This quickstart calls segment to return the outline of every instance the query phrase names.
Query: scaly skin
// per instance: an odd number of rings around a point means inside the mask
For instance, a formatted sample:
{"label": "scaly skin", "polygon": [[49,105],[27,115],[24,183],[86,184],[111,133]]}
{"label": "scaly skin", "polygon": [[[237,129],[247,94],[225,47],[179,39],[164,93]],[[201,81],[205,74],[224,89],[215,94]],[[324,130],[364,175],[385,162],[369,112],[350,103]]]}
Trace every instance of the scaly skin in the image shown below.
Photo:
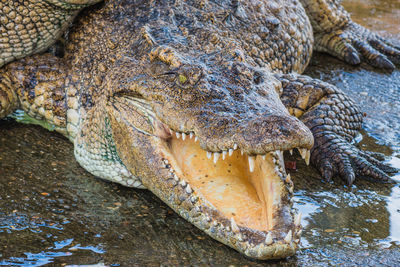
{"label": "scaly skin", "polygon": [[[0,71],[0,117],[4,117],[16,109],[21,109],[36,121],[43,121],[70,139],[74,144],[75,154],[79,163],[92,174],[126,186],[149,189],[183,217],[214,238],[251,257],[259,259],[283,258],[294,254],[301,234],[300,220],[292,210],[293,183],[284,170],[282,151],[296,148],[329,179],[335,172],[352,184],[356,175],[386,180],[390,179],[383,171],[394,171],[358,149],[351,143],[362,122],[362,115],[354,103],[334,86],[294,73],[302,73],[309,62],[313,46],[312,28],[303,6],[297,1],[144,1],[113,0],[85,12],[71,29],[63,59],[47,54],[34,56],[9,64]],[[248,223],[236,213],[249,209],[240,204],[250,205],[254,196],[265,206],[261,228]],[[227,174],[236,170],[246,173],[237,181]],[[335,30],[350,24],[329,20]],[[249,201],[241,201],[239,191],[249,192]],[[244,160],[249,161],[249,171],[240,168]],[[210,155],[214,157],[214,164],[208,165]],[[211,197],[216,189],[218,198]],[[195,178],[191,177],[193,171],[197,172]],[[246,155],[241,157],[238,148]],[[190,153],[179,149],[196,151]],[[251,179],[246,184],[242,179]]]}
{"label": "scaly skin", "polygon": [[365,62],[375,67],[385,69],[391,70],[395,69],[395,64],[400,64],[400,47],[390,41],[385,39],[363,27],[351,21],[349,14],[344,9],[340,4],[341,0],[300,0],[304,7],[309,17],[313,28],[315,41],[314,49],[317,51],[326,52],[350,64],[356,65],[361,62]]}
{"label": "scaly skin", "polygon": [[22,0],[20,1],[0,0],[0,67],[7,63],[33,54],[42,52],[55,42],[77,14],[84,7],[102,0]]}

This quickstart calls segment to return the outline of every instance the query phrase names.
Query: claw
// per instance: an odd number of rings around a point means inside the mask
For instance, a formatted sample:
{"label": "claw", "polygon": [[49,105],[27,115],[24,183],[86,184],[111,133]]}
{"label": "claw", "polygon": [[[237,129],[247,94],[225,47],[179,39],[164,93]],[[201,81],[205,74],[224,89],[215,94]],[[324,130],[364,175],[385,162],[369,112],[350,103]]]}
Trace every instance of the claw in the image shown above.
{"label": "claw", "polygon": [[385,56],[384,55],[380,55],[376,57],[375,60],[374,60],[370,62],[373,66],[381,68],[390,70],[394,70],[396,68],[394,64]]}
{"label": "claw", "polygon": [[348,51],[346,52],[345,53],[344,60],[348,63],[352,65],[357,65],[361,63],[361,60],[357,52],[354,48],[349,45],[348,46],[346,45]]}
{"label": "claw", "polygon": [[373,39],[375,40],[370,40],[370,42],[371,46],[385,55],[395,64],[400,64],[400,50],[395,48],[394,46],[386,44],[385,42],[378,39]]}
{"label": "claw", "polygon": [[348,157],[346,156],[341,156],[341,160],[339,164],[339,175],[346,181],[349,186],[352,185],[355,179],[355,176],[353,168]]}
{"label": "claw", "polygon": [[345,178],[347,182],[347,183],[350,187],[353,183],[355,179],[355,175],[354,172],[350,172],[352,173],[347,173],[345,176]]}
{"label": "claw", "polygon": [[332,166],[328,160],[326,160],[325,163],[323,163],[320,169],[320,171],[322,174],[323,179],[328,182],[332,180],[333,174],[333,170]]}

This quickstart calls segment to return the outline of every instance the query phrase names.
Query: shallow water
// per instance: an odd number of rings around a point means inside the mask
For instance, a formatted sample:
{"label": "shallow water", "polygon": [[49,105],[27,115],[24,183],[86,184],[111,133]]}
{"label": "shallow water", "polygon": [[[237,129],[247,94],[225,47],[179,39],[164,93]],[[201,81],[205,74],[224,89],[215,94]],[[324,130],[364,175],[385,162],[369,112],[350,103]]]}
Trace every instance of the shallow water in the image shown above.
{"label": "shallow water", "polygon": [[[133,190],[97,179],[81,169],[74,159],[72,146],[65,138],[37,127],[18,124],[12,121],[0,121],[0,265],[54,265],[93,264],[117,266],[147,265],[229,265],[261,265],[265,263],[250,260],[207,236],[181,218],[149,192],[142,190]],[[334,184],[322,183],[317,172],[305,166],[299,157],[284,156],[289,160],[297,160],[297,170],[291,172],[295,185],[295,205],[303,214],[303,232],[302,247],[295,257],[269,264],[288,266],[297,265],[400,265],[400,185],[386,185],[360,181],[349,189],[337,178]],[[315,55],[307,74],[335,84],[352,96],[367,114],[363,141],[359,145],[365,149],[382,152],[391,157],[390,162],[395,166],[400,166],[400,70],[390,74],[378,72],[371,68],[350,67],[326,55]],[[400,39],[400,4],[396,1],[353,1],[345,1],[347,9],[353,12],[357,21],[369,26],[382,33],[390,33]],[[400,181],[400,173],[393,178]]]}

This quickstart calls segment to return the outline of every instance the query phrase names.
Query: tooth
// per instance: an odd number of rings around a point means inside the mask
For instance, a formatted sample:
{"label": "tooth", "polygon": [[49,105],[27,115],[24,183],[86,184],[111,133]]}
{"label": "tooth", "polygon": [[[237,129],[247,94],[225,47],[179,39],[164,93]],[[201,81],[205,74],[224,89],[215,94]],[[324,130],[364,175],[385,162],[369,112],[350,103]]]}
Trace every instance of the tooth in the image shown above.
{"label": "tooth", "polygon": [[185,180],[181,180],[180,185],[183,187],[185,187],[187,183],[186,182]]}
{"label": "tooth", "polygon": [[214,155],[214,161],[213,159],[214,163],[215,164],[216,164],[219,158],[221,153],[217,152],[215,152]]}
{"label": "tooth", "polygon": [[254,171],[255,161],[255,157],[253,156],[248,156],[248,159],[250,172],[253,172]]}
{"label": "tooth", "polygon": [[231,227],[233,232],[238,233],[240,230],[235,221],[233,217],[231,217]]}
{"label": "tooth", "polygon": [[208,150],[207,154],[207,158],[210,159],[211,159],[212,155],[212,152],[209,152]]}
{"label": "tooth", "polygon": [[171,129],[169,129],[170,134],[173,135],[174,133],[175,132]]}
{"label": "tooth", "polygon": [[273,240],[272,235],[269,231],[268,234],[265,240],[265,242],[267,245],[271,245],[273,242]]}
{"label": "tooth", "polygon": [[301,237],[302,233],[302,229],[300,229],[300,230],[296,232],[296,235],[297,237]]}
{"label": "tooth", "polygon": [[192,132],[191,133],[190,131],[189,138],[192,139],[194,135]]}
{"label": "tooth", "polygon": [[222,159],[224,160],[227,154],[227,151],[223,151],[222,154]]}
{"label": "tooth", "polygon": [[239,146],[235,143],[233,147],[233,148],[235,151],[238,147]]}
{"label": "tooth", "polygon": [[229,149],[229,156],[232,156],[233,152],[233,149]]}
{"label": "tooth", "polygon": [[241,155],[245,154],[244,153],[242,149],[241,151]]}
{"label": "tooth", "polygon": [[286,177],[286,181],[285,179],[286,183],[291,183],[291,177],[290,172]]}
{"label": "tooth", "polygon": [[193,204],[197,202],[199,198],[196,196],[192,195],[190,199]]}
{"label": "tooth", "polygon": [[175,174],[174,175],[174,179],[175,181],[179,181],[179,177]]}
{"label": "tooth", "polygon": [[184,133],[182,133],[182,139],[185,140],[186,138],[186,134]]}
{"label": "tooth", "polygon": [[289,151],[291,156],[292,154],[293,156],[293,149],[291,149]]}
{"label": "tooth", "polygon": [[290,230],[286,236],[284,240],[286,243],[290,244],[292,240],[292,230]]}
{"label": "tooth", "polygon": [[196,135],[194,141],[197,142],[198,141],[198,137]]}
{"label": "tooth", "polygon": [[243,236],[240,232],[238,235],[237,233],[237,237],[236,235],[238,241],[241,242],[243,242],[244,241]]}
{"label": "tooth", "polygon": [[265,160],[266,159],[266,155],[262,155],[262,159]]}
{"label": "tooth", "polygon": [[296,227],[300,226],[301,222],[301,218],[302,214],[300,213],[298,213],[295,217],[294,223]]}
{"label": "tooth", "polygon": [[307,150],[305,158],[306,165],[309,165],[310,161],[310,150]]}
{"label": "tooth", "polygon": [[283,151],[278,150],[279,159],[283,159]]}
{"label": "tooth", "polygon": [[186,188],[186,192],[189,194],[191,194],[193,192],[189,184],[188,184]]}
{"label": "tooth", "polygon": [[179,139],[181,135],[179,132],[176,132],[176,137]]}
{"label": "tooth", "polygon": [[297,148],[303,160],[304,159],[305,159],[307,151],[307,149],[305,149]]}

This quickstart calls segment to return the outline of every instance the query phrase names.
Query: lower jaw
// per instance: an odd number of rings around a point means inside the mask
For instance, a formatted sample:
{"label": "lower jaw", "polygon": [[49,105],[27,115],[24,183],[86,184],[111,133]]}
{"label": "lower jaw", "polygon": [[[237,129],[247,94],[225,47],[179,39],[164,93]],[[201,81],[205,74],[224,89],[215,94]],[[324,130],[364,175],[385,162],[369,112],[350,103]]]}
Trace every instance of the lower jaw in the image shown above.
{"label": "lower jaw", "polygon": [[[283,258],[294,254],[301,234],[299,219],[293,219],[294,215],[291,209],[290,192],[293,184],[279,168],[284,162],[274,163],[279,156],[273,153],[267,154],[265,161],[260,155],[256,160],[254,171],[250,172],[246,155],[242,156],[239,151],[235,151],[231,156],[227,155],[225,160],[221,159],[215,163],[207,157],[207,152],[203,150],[193,140],[185,141],[171,137],[161,150],[165,165],[169,168],[174,186],[170,200],[174,194],[178,200],[166,202],[183,217],[214,238],[227,245],[250,257],[260,259],[270,259]],[[266,173],[268,177],[264,177]]]}

